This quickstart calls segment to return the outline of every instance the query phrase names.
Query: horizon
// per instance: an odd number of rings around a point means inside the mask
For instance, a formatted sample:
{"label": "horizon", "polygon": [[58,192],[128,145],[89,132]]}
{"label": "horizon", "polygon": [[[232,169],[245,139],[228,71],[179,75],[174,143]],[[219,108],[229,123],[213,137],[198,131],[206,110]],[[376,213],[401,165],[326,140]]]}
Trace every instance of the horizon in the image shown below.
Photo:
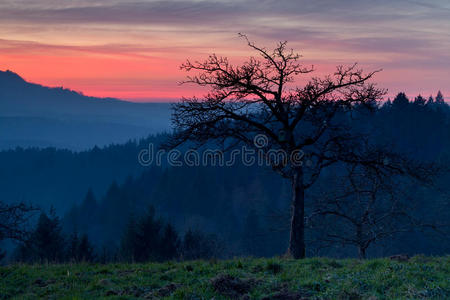
{"label": "horizon", "polygon": [[376,3],[348,1],[336,3],[331,1],[306,2],[266,1],[262,3],[237,1],[230,2],[218,1],[213,3],[197,0],[133,2],[123,0],[107,1],[74,1],[62,3],[46,0],[31,4],[23,1],[0,3],[0,69],[10,69],[29,81],[48,86],[62,86],[96,97],[111,97],[133,102],[167,101],[201,94],[201,90],[192,86],[178,84],[187,74],[178,68],[187,59],[202,60],[212,53],[223,56],[238,64],[252,53],[237,33],[242,32],[258,45],[270,48],[280,41],[288,40],[288,46],[303,55],[304,65],[315,65],[314,77],[332,73],[336,65],[348,65],[358,62],[365,71],[384,69],[373,79],[379,86],[389,89],[389,98],[402,91],[411,97],[435,95],[438,89],[448,96],[450,61],[448,50],[450,44],[449,29],[450,4],[442,0],[432,3],[406,0]]}
{"label": "horizon", "polygon": [[[38,82],[34,82],[29,80],[20,74],[12,70],[7,69],[3,70],[0,70],[0,72],[10,72],[18,76],[26,82],[31,84],[35,84],[50,88],[62,88],[70,90],[80,94],[84,96],[97,98],[102,99],[106,99],[110,98],[116,100],[133,103],[140,103],[144,104],[149,103],[175,103],[181,99],[177,98],[139,98],[129,99],[119,98],[111,96],[106,95],[102,96],[96,96],[88,94],[83,91],[74,89],[70,87],[64,86],[48,86],[44,84]],[[400,93],[405,93],[409,100],[413,100],[417,96],[422,95],[426,100],[431,95],[434,99],[438,92],[443,93],[444,101],[448,102],[447,101],[446,93],[440,89],[434,93],[432,93],[428,96],[423,94],[411,95],[404,91],[399,91],[395,94],[387,93],[383,100],[383,103],[388,100],[392,100]]]}

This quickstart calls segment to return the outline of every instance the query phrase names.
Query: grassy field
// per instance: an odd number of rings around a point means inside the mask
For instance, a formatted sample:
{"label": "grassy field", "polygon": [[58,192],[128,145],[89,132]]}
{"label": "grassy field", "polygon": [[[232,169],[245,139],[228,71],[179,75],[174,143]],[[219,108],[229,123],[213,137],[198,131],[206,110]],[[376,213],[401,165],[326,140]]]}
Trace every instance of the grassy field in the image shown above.
{"label": "grassy field", "polygon": [[359,260],[336,260],[324,258],[312,258],[299,261],[284,259],[239,259],[220,261],[202,261],[135,264],[108,264],[16,265],[0,267],[0,298],[31,299],[41,298],[52,299],[211,299],[374,299],[450,299],[450,257],[429,257],[417,256],[403,262],[389,259]]}

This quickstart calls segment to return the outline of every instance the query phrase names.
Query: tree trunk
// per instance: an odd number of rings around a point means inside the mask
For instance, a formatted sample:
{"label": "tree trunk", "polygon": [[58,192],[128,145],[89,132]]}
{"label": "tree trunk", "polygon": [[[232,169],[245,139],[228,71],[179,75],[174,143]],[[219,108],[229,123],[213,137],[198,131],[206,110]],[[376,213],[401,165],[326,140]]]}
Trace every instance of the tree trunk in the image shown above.
{"label": "tree trunk", "polygon": [[304,214],[305,216],[304,207],[304,195],[303,176],[303,172],[301,168],[295,170],[294,175],[292,179],[292,191],[293,195],[291,207],[291,220],[290,237],[288,253],[295,259],[300,259],[305,257],[305,233]]}
{"label": "tree trunk", "polygon": [[358,255],[359,259],[365,259],[366,257],[366,248],[362,246],[359,246],[358,249]]}
{"label": "tree trunk", "polygon": [[365,259],[366,257],[366,248],[368,248],[364,246],[362,238],[362,225],[360,224],[359,223],[356,227],[356,232],[358,244],[358,255],[359,259]]}

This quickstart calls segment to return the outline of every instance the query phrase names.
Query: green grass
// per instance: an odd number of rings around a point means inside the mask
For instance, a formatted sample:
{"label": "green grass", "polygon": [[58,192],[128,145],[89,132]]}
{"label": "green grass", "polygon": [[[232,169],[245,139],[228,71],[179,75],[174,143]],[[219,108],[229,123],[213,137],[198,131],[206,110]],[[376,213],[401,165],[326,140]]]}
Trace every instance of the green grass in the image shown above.
{"label": "green grass", "polygon": [[350,259],[338,260],[323,258],[314,258],[302,260],[294,260],[277,258],[269,259],[252,259],[248,258],[219,261],[214,260],[208,261],[176,262],[140,264],[96,264],[24,265],[20,264],[0,267],[0,298],[27,299],[45,298],[56,299],[196,299],[300,299],[450,299],[450,256],[442,257],[431,257],[417,256],[404,263],[386,259],[376,259],[363,261]]}

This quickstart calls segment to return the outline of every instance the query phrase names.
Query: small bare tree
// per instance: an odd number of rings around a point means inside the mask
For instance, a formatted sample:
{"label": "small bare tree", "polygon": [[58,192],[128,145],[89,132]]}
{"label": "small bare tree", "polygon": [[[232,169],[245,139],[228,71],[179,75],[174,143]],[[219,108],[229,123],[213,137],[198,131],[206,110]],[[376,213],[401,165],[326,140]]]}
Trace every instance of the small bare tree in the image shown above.
{"label": "small bare tree", "polygon": [[[312,231],[315,242],[322,247],[327,247],[335,244],[357,246],[359,259],[366,258],[366,251],[373,244],[392,237],[402,232],[406,232],[427,227],[437,229],[437,225],[417,219],[414,215],[414,202],[411,196],[406,191],[407,187],[411,187],[420,183],[426,184],[430,183],[436,171],[435,167],[431,166],[426,173],[419,171],[427,177],[414,177],[420,181],[412,181],[410,177],[398,176],[394,173],[380,173],[378,169],[374,169],[360,164],[350,164],[340,169],[337,176],[325,179],[323,184],[316,187],[318,191],[313,197],[311,213],[307,219],[308,226]],[[420,170],[417,163],[411,162],[416,170]]]}
{"label": "small bare tree", "polygon": [[[28,228],[28,222],[31,217],[33,212],[37,210],[31,206],[24,203],[8,204],[0,201],[0,241],[7,239],[10,239],[20,241],[24,241],[29,233]],[[5,254],[0,253],[0,257]]]}
{"label": "small bare tree", "polygon": [[[282,42],[272,51],[257,46],[242,35],[249,47],[259,54],[259,58],[252,57],[240,66],[233,66],[227,58],[212,55],[202,62],[187,62],[181,66],[182,70],[197,72],[184,82],[209,88],[210,92],[202,98],[183,98],[181,102],[174,104],[173,123],[177,129],[166,147],[173,148],[191,140],[201,147],[211,140],[230,147],[239,143],[267,151],[274,149],[285,151],[289,160],[271,160],[271,167],[283,176],[291,181],[292,189],[289,253],[293,258],[303,258],[305,254],[304,220],[305,192],[317,179],[322,169],[341,160],[364,161],[372,165],[383,165],[383,158],[367,156],[363,158],[358,155],[357,146],[359,138],[352,130],[348,115],[361,106],[374,107],[386,92],[368,82],[378,71],[365,73],[354,65],[347,67],[339,66],[334,74],[322,78],[312,77],[303,87],[293,87],[296,77],[313,72],[313,68],[304,67],[300,62],[300,55],[288,49],[286,42]],[[254,142],[254,136],[264,135],[266,139],[262,146]],[[299,161],[299,157],[308,159],[308,166]]]}

